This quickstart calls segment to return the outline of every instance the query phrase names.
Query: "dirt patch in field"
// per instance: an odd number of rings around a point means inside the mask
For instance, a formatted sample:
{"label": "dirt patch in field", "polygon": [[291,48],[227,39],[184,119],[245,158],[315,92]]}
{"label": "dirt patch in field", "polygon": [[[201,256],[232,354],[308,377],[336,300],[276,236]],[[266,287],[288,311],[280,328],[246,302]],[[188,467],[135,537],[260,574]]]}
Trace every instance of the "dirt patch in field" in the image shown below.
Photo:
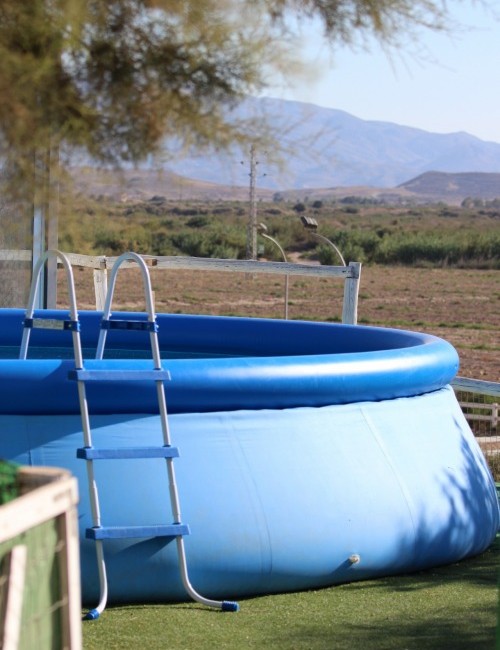
{"label": "dirt patch in field", "polygon": [[[432,333],[449,341],[457,348],[460,358],[460,375],[493,381],[500,381],[500,273],[496,271],[386,267],[363,267],[359,296],[358,320],[360,324],[371,324]],[[157,311],[161,312],[283,318],[285,278],[278,276],[220,272],[159,270],[152,268],[151,275]],[[342,311],[343,282],[337,279],[289,277],[289,319],[324,320],[340,320]],[[134,311],[144,309],[141,277],[136,269],[125,269],[119,273],[115,295],[114,308]],[[75,269],[75,279],[79,309],[95,308],[92,270]],[[58,303],[61,308],[67,306],[67,292],[62,280],[59,284]]]}

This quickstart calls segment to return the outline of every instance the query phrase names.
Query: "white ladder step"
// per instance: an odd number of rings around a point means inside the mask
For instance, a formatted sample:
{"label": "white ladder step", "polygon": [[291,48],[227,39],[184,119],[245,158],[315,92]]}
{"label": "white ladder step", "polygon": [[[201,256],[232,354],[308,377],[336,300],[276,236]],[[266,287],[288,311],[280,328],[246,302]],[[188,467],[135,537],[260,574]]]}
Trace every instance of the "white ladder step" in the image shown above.
{"label": "white ladder step", "polygon": [[126,330],[147,331],[156,333],[158,330],[158,326],[156,320],[118,319],[103,318],[100,327],[104,330],[116,329],[121,330]]}
{"label": "white ladder step", "polygon": [[185,524],[169,524],[167,525],[126,526],[99,526],[86,529],[86,538],[95,540],[114,539],[145,538],[168,537],[176,537],[190,534],[189,526]]}
{"label": "white ladder step", "polygon": [[100,449],[92,447],[86,447],[77,449],[77,458],[87,460],[131,459],[162,458],[175,458],[179,457],[179,452],[176,447],[166,446],[160,447],[147,447],[104,449]]}
{"label": "white ladder step", "polygon": [[143,381],[147,380],[156,381],[169,381],[171,378],[170,371],[163,369],[141,370],[117,369],[76,369],[69,371],[68,376],[69,380],[75,380],[85,382],[130,381]]}
{"label": "white ladder step", "polygon": [[80,322],[77,320],[45,318],[41,317],[33,318],[25,318],[23,322],[23,327],[27,329],[45,329],[62,330],[80,332]]}

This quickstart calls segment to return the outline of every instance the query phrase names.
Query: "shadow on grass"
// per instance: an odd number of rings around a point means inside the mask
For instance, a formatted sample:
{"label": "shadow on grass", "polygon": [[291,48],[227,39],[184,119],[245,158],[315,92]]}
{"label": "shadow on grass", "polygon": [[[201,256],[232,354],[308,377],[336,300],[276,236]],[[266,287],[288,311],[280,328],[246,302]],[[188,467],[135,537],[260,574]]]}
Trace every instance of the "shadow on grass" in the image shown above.
{"label": "shadow on grass", "polygon": [[344,585],[325,590],[320,602],[324,610],[323,622],[315,620],[309,624],[300,624],[291,628],[289,635],[281,633],[268,639],[270,647],[285,648],[389,650],[423,650],[473,650],[500,648],[498,592],[500,560],[500,536],[493,545],[480,556],[451,565],[413,574]]}

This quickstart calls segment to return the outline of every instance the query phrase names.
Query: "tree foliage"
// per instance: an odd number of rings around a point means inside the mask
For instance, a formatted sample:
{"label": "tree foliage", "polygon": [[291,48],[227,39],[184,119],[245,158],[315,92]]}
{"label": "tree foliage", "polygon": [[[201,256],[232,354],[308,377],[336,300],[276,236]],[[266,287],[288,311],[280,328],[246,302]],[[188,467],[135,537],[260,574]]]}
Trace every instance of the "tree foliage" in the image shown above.
{"label": "tree foliage", "polygon": [[444,24],[445,1],[437,0],[243,0],[0,0],[0,145],[20,162],[29,160],[34,150],[65,144],[83,149],[96,159],[107,163],[139,160],[156,149],[166,136],[175,136],[180,146],[207,144],[222,147],[236,139],[244,139],[250,131],[248,125],[228,118],[228,110],[246,95],[261,91],[272,73],[295,70],[300,63],[297,48],[291,46],[301,20],[320,19],[326,40],[333,44],[340,41],[351,42],[357,34],[374,34],[385,42],[395,42],[400,35],[420,25],[440,27]]}

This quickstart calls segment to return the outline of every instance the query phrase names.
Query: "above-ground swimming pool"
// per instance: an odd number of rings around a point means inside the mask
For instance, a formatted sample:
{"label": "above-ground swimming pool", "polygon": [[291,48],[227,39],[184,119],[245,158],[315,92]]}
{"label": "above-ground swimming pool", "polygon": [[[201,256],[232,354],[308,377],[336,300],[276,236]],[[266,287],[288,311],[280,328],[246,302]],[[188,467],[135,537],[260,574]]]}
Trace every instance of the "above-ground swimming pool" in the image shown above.
{"label": "above-ground swimming pool", "polygon": [[[172,441],[181,453],[175,464],[183,518],[192,532],[184,538],[191,581],[198,590],[212,597],[236,597],[320,587],[342,582],[416,570],[456,561],[485,550],[495,537],[499,521],[497,494],[488,468],[449,385],[459,366],[454,347],[437,337],[391,329],[321,323],[199,316],[157,315],[163,364],[172,377],[165,385]],[[99,589],[94,544],[83,536],[91,521],[84,461],[76,459],[76,449],[82,446],[82,429],[76,383],[67,377],[73,367],[70,331],[33,330],[28,360],[18,360],[24,311],[0,309],[0,456],[23,464],[57,466],[69,469],[79,479],[82,578],[83,598],[88,603],[97,598]],[[111,602],[174,601],[187,597],[179,575],[175,543],[167,538],[109,540],[105,547]],[[112,526],[165,522],[172,518],[164,460],[144,459],[96,463],[103,516]],[[130,382],[88,386],[87,393],[95,445],[120,447],[162,444],[155,384]],[[151,368],[148,333],[110,331],[104,361],[92,361],[98,337],[100,313],[80,312],[85,368]],[[65,318],[68,312],[53,311],[50,318]],[[113,318],[132,317],[116,313]]]}

